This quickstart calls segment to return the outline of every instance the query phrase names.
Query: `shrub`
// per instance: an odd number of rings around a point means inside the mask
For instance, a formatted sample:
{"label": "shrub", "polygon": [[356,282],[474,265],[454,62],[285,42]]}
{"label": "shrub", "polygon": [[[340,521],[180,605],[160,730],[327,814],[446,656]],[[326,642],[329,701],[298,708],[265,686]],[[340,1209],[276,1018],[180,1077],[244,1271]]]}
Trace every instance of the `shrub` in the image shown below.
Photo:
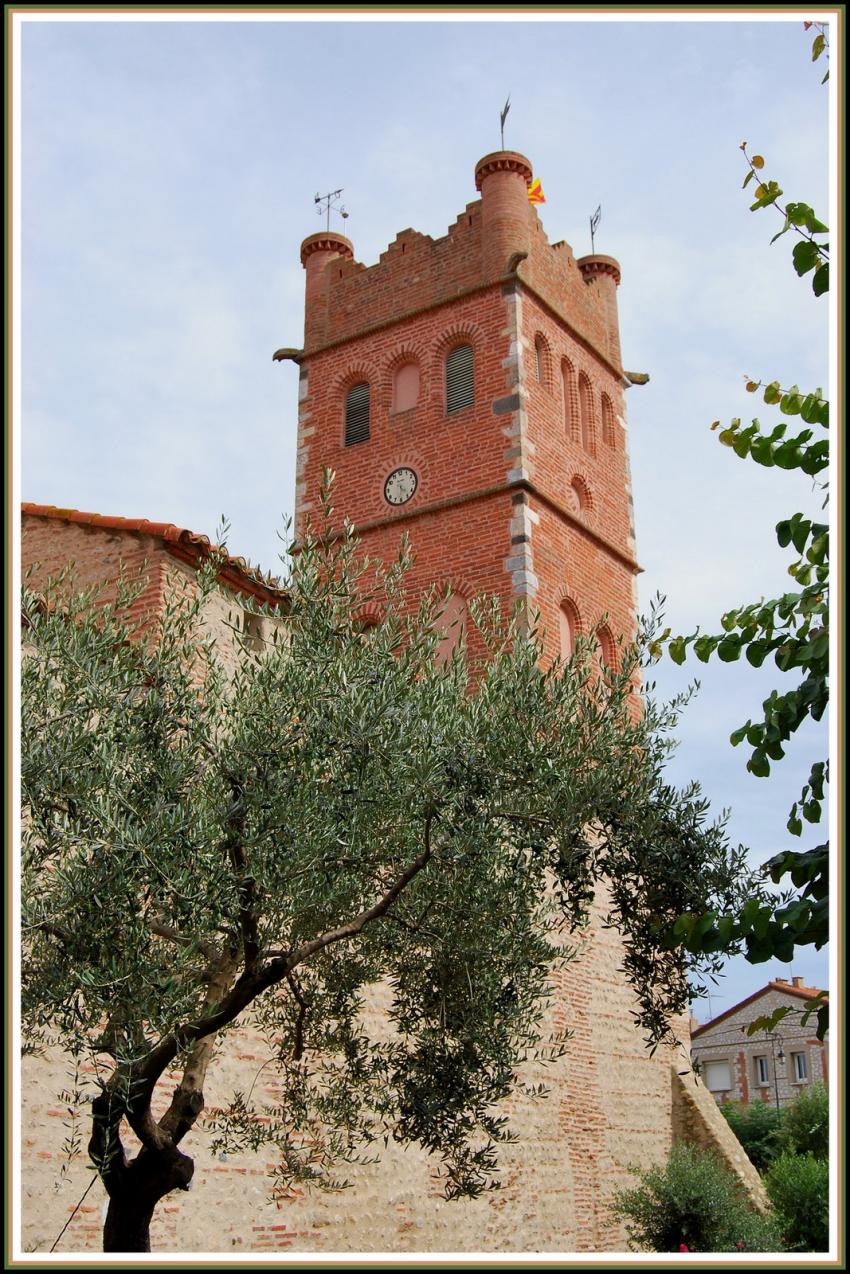
{"label": "shrub", "polygon": [[789,1151],[780,1156],[771,1166],[765,1177],[765,1184],[782,1230],[783,1240],[791,1251],[827,1251],[829,1246],[828,1219],[828,1200],[829,1166],[827,1161],[815,1158],[812,1154],[799,1155]]}
{"label": "shrub", "polygon": [[781,1152],[782,1127],[784,1123],[783,1115],[772,1105],[758,1101],[751,1104],[725,1103],[720,1108],[730,1127],[755,1167],[762,1174]]}
{"label": "shrub", "polygon": [[821,1082],[806,1089],[784,1110],[779,1142],[779,1151],[802,1155],[810,1154],[817,1160],[827,1160],[829,1153],[829,1115],[827,1090]]}
{"label": "shrub", "polygon": [[688,1145],[675,1144],[672,1149],[666,1166],[634,1171],[642,1183],[637,1188],[621,1192],[615,1200],[614,1215],[626,1220],[626,1230],[632,1246],[646,1251],[679,1252],[685,1246],[691,1252],[726,1251],[782,1251],[780,1232],[772,1217],[763,1217],[748,1208],[732,1175],[712,1152]]}

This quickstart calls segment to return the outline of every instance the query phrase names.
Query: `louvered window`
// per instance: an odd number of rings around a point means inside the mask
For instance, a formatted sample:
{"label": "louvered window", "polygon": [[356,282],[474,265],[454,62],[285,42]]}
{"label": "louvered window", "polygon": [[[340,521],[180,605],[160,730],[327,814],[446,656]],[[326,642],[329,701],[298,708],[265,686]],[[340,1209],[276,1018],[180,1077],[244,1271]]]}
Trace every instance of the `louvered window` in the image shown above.
{"label": "louvered window", "polygon": [[473,351],[470,345],[456,347],[449,355],[446,362],[446,413],[451,413],[472,405],[474,401],[473,366]]}
{"label": "louvered window", "polygon": [[353,386],[349,391],[346,398],[345,423],[345,445],[348,446],[368,440],[370,435],[370,386],[364,382]]}

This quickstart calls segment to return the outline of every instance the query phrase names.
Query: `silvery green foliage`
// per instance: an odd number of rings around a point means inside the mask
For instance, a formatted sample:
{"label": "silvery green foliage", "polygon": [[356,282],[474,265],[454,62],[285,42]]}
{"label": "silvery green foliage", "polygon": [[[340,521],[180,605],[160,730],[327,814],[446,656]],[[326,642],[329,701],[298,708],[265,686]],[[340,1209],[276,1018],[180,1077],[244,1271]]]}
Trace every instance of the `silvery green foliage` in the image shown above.
{"label": "silvery green foliage", "polygon": [[[157,1122],[149,1112],[157,1085],[204,1037],[238,1029],[249,1013],[267,1034],[272,1064],[213,1121],[219,1151],[275,1142],[281,1163],[280,1188],[321,1177],[334,1183],[333,1163],[355,1160],[387,1138],[419,1142],[443,1161],[448,1194],[476,1194],[496,1181],[496,1147],[511,1136],[496,1104],[511,1091],[523,1056],[556,1054],[565,1041],[544,1037],[541,1026],[553,963],[570,957],[569,934],[584,923],[595,882],[605,876],[637,999],[636,1022],[653,1044],[668,1036],[668,1017],[687,1008],[686,968],[658,937],[671,915],[739,903],[744,884],[741,850],[732,850],[695,789],[681,794],[664,783],[663,768],[677,709],[637,703],[637,652],[622,650],[620,672],[600,671],[584,644],[568,664],[541,668],[538,641],[488,604],[472,608],[488,654],[477,664],[460,649],[446,666],[435,660],[437,595],[410,612],[403,597],[407,552],[386,570],[365,562],[350,531],[337,538],[308,537],[289,562],[289,611],[276,639],[242,651],[234,674],[202,618],[216,585],[214,555],[192,595],[173,596],[154,630],[140,632],[128,618],[129,585],[112,605],[93,595],[72,596],[67,576],[25,596],[26,652],[23,664],[23,1001],[26,1040],[58,1040],[75,1055],[96,1057],[100,1077],[89,1152],[112,1194],[124,1159],[119,1122],[126,1117],[152,1157],[171,1154],[204,1108],[201,1093]],[[368,1027],[363,1001],[377,982],[388,994],[390,1030]],[[275,1070],[280,1096],[270,1111],[257,1096]],[[369,599],[380,605],[381,622],[366,629],[358,616]]]}

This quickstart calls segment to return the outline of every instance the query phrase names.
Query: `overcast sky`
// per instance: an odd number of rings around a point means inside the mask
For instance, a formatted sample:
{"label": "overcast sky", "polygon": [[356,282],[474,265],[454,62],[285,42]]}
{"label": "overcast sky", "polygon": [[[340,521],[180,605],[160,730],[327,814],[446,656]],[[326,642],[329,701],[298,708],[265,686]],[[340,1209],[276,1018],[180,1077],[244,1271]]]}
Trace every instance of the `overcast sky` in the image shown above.
{"label": "overcast sky", "polygon": [[[773,524],[797,510],[819,511],[820,498],[805,477],[744,463],[719,444],[709,424],[758,410],[743,388],[745,375],[811,388],[828,385],[828,308],[791,269],[791,236],[769,245],[781,222],[773,210],[750,214],[741,141],[760,154],[787,194],[829,215],[829,94],[799,13],[784,20],[636,22],[617,20],[355,21],[231,20],[25,21],[21,41],[21,418],[17,425],[23,499],[110,514],[169,521],[212,536],[222,513],[231,521],[229,548],[268,569],[275,567],[281,518],[293,504],[297,368],[271,361],[276,347],[301,345],[304,327],[300,240],[320,228],[312,197],[341,186],[356,258],[368,265],[408,225],[438,238],[475,194],[476,159],[499,146],[499,111],[510,93],[505,145],[529,155],[548,201],[538,209],[551,242],[566,238],[579,256],[590,250],[588,217],[602,203],[596,248],[621,262],[620,313],[624,365],[652,379],[627,395],[642,607],[662,591],[673,631],[714,630],[723,609],[787,590],[789,556],[776,547]],[[688,665],[682,673],[665,660],[656,680],[667,695],[698,674],[703,691],[683,719],[673,777],[700,779],[715,808],[732,807],[730,830],[760,861],[783,847],[804,848],[824,838],[816,828],[803,844],[786,836],[784,822],[813,761],[826,754],[825,728],[806,730],[770,780],[754,779],[727,738],[783,677],[771,668]],[[789,965],[736,962],[711,1001],[716,1014],[779,974],[826,986],[826,955],[808,951]]]}

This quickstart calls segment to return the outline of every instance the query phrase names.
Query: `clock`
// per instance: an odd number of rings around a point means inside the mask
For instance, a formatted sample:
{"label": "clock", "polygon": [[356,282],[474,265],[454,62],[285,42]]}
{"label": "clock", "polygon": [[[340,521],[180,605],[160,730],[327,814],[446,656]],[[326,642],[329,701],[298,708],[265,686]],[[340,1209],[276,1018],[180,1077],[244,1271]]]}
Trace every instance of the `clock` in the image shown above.
{"label": "clock", "polygon": [[394,470],[387,478],[384,485],[384,496],[388,503],[397,506],[407,503],[414,495],[418,486],[418,477],[414,470],[408,467],[401,467]]}

